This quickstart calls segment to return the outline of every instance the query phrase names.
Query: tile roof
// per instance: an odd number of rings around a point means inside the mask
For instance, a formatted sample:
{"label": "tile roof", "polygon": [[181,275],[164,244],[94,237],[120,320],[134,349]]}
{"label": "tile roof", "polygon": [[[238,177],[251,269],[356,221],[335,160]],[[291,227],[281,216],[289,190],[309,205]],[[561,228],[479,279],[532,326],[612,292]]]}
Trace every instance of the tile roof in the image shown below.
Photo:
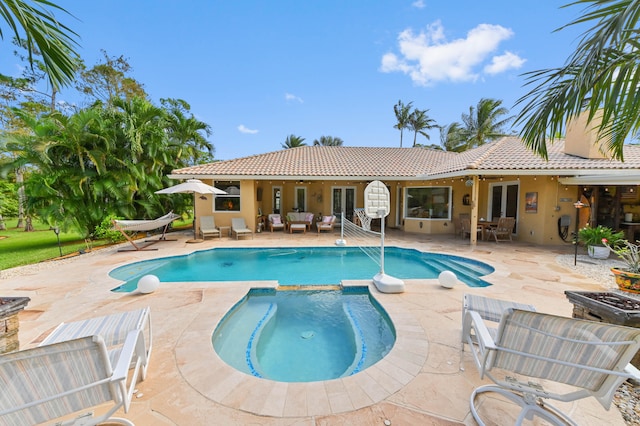
{"label": "tile roof", "polygon": [[383,178],[389,180],[406,180],[417,177],[464,174],[472,170],[478,173],[484,171],[507,172],[512,171],[544,173],[548,172],[573,174],[579,171],[602,170],[616,172],[632,170],[636,173],[640,172],[640,146],[625,146],[624,155],[625,161],[605,159],[587,159],[564,153],[564,140],[547,145],[549,160],[545,161],[530,150],[516,137],[506,137],[497,141],[460,153],[448,152],[419,147],[413,148],[349,147],[305,146],[230,160],[198,165],[173,171],[172,176],[210,178],[231,177],[240,178],[310,178]]}
{"label": "tile roof", "polygon": [[205,177],[209,176],[286,177],[338,177],[356,178],[383,177],[393,179],[411,178],[434,168],[439,164],[448,162],[459,154],[424,148],[339,147],[321,146],[305,146],[230,160],[200,165],[174,171],[171,175],[182,175]]}

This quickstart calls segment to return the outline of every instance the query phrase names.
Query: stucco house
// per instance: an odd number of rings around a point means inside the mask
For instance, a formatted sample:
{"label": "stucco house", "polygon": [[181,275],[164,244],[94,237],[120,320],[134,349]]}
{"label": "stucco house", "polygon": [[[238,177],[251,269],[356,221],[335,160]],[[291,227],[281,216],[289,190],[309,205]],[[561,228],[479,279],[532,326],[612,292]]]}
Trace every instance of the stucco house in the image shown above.
{"label": "stucco house", "polygon": [[[285,216],[291,211],[312,212],[316,220],[323,215],[343,213],[352,220],[354,208],[363,207],[364,188],[373,180],[382,181],[390,190],[391,210],[385,224],[411,233],[454,234],[454,219],[462,213],[469,214],[473,230],[479,220],[491,221],[503,216],[516,217],[513,239],[534,244],[563,244],[570,240],[578,217],[579,226],[601,224],[625,230],[630,238],[636,238],[635,232],[640,230],[640,199],[638,192],[640,181],[640,146],[627,145],[624,150],[624,162],[609,159],[589,137],[568,133],[566,140],[559,140],[548,146],[548,162],[525,147],[518,137],[507,137],[462,153],[447,152],[420,147],[398,148],[305,146],[230,160],[198,165],[173,171],[171,178],[180,180],[196,178],[226,191],[228,195],[196,197],[199,215],[214,215],[217,226],[229,225],[232,217],[241,217],[256,230],[266,214],[279,213]],[[578,210],[573,204],[580,200],[586,206]],[[477,243],[477,233],[471,233],[471,244]]]}

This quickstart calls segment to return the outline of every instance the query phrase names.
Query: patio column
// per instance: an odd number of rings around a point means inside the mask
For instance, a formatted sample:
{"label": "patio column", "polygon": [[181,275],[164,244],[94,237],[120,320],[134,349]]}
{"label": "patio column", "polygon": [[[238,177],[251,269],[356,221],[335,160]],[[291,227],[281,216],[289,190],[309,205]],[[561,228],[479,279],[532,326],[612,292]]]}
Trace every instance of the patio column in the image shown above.
{"label": "patio column", "polygon": [[473,183],[471,190],[471,198],[470,235],[470,244],[473,246],[477,245],[477,234],[476,230],[478,226],[478,213],[479,179],[477,175],[472,177]]}

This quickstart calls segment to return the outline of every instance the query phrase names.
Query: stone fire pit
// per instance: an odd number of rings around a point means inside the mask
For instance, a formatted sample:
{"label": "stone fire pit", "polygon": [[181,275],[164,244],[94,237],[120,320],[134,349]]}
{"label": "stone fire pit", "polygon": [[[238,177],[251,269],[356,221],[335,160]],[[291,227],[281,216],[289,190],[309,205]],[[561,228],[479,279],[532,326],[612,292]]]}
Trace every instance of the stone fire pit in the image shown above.
{"label": "stone fire pit", "polygon": [[31,299],[27,297],[0,297],[0,354],[15,351],[19,349],[19,341],[18,337],[19,323],[18,315],[26,306]]}
{"label": "stone fire pit", "polygon": [[[566,298],[574,305],[572,317],[614,324],[640,328],[640,299],[625,296],[620,294],[608,292],[587,292],[565,291]],[[640,368],[640,352],[634,356],[631,362],[636,368]]]}

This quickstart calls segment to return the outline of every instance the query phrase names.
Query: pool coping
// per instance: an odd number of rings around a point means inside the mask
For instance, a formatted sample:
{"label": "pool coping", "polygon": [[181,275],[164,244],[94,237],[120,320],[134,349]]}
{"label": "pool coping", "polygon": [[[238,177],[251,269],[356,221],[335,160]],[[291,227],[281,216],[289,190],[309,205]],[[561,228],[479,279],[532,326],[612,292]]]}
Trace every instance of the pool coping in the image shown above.
{"label": "pool coping", "polygon": [[176,343],[175,352],[176,362],[180,373],[187,383],[206,398],[227,407],[265,416],[290,417],[329,415],[348,412],[372,405],[384,400],[404,387],[418,375],[427,359],[428,351],[427,334],[416,317],[402,309],[402,304],[394,301],[393,295],[380,293],[371,280],[355,280],[342,283],[344,287],[355,286],[368,287],[371,294],[386,311],[393,323],[396,331],[396,341],[390,353],[375,364],[362,371],[347,377],[324,381],[301,383],[280,382],[255,377],[239,371],[225,363],[216,353],[211,342],[213,332],[226,313],[253,287],[277,287],[273,282],[258,283],[254,282],[223,289],[216,288],[215,297],[207,298],[207,290],[200,310],[189,324],[183,324],[185,330]]}

